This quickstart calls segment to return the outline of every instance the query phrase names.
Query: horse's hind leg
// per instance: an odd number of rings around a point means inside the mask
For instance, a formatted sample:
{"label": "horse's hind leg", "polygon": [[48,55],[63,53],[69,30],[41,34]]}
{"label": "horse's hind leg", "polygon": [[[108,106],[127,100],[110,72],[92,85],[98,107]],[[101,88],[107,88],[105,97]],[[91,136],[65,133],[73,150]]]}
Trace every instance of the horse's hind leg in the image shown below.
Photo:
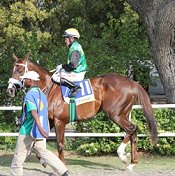
{"label": "horse's hind leg", "polygon": [[138,157],[137,148],[136,133],[136,128],[133,124],[132,127],[133,125],[133,130],[130,131],[132,132],[128,134],[129,139],[130,137],[131,147],[131,162],[129,166],[127,167],[131,172],[132,170],[132,169],[135,165],[136,164],[138,163]]}
{"label": "horse's hind leg", "polygon": [[132,170],[132,168],[138,161],[137,147],[136,140],[136,126],[132,124],[126,116],[116,116],[118,117],[114,117],[116,118],[112,120],[117,123],[119,126],[125,130],[126,134],[122,143],[119,147],[117,151],[117,153],[118,153],[121,160],[126,163],[127,159],[125,153],[125,149],[127,145],[129,142],[130,140],[131,146],[131,163],[128,167],[128,169]]}

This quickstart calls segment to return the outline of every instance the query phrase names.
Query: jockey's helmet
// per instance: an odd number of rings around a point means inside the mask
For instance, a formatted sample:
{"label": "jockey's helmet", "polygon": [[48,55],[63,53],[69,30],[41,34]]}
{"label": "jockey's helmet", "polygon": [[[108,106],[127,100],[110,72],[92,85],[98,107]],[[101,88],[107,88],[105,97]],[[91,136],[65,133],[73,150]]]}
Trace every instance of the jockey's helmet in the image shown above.
{"label": "jockey's helmet", "polygon": [[73,28],[70,28],[66,30],[65,31],[63,35],[63,37],[67,38],[72,37],[78,38],[79,40],[80,36],[80,35],[77,29]]}

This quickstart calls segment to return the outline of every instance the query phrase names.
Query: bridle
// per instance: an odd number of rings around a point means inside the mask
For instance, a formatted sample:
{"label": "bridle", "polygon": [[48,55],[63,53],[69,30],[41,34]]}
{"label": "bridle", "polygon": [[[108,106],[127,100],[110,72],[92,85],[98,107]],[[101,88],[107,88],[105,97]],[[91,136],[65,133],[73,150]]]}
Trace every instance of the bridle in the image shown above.
{"label": "bridle", "polygon": [[28,66],[27,68],[28,65],[27,60],[25,64],[20,63],[16,63],[13,69],[13,73],[15,71],[15,67],[18,66],[24,66],[25,68],[24,74],[26,74],[28,71]]}
{"label": "bridle", "polygon": [[[12,78],[10,78],[8,82],[9,86],[8,84],[8,89],[16,88],[14,89],[16,90],[20,90],[24,87],[24,83],[23,79],[19,80]],[[28,66],[27,62],[27,60],[25,64],[20,63],[16,63],[13,69],[13,73],[15,70],[17,65],[18,66],[21,65],[19,66],[24,66],[25,68],[23,76],[26,72],[27,74],[28,69],[27,64]]]}
{"label": "bridle", "polygon": [[[12,78],[10,78],[8,82],[9,86],[8,84],[8,89],[13,88],[15,88],[15,90],[22,90],[20,89],[24,88],[24,80],[23,79],[19,80]],[[23,75],[27,73],[29,71],[28,68],[28,63],[27,60],[25,64],[21,63],[16,63],[13,69],[13,73],[15,70],[17,65],[18,66],[23,66],[25,68],[24,73]],[[40,89],[43,91],[47,88],[51,81],[51,77],[50,80],[46,85],[45,85],[43,89]]]}

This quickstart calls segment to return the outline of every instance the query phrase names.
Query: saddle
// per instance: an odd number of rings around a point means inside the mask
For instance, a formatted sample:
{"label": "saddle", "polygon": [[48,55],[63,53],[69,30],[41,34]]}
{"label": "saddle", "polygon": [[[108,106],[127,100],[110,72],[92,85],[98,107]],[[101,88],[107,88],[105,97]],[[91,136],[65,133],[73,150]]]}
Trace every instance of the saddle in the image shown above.
{"label": "saddle", "polygon": [[64,86],[61,85],[61,89],[63,98],[66,103],[69,104],[69,122],[74,122],[78,120],[77,115],[76,107],[81,104],[89,102],[96,100],[95,99],[92,87],[89,79],[84,79],[84,80],[79,82],[75,82],[73,83],[81,87],[81,91],[80,89],[76,94],[75,97],[70,97],[70,91],[71,91],[68,87]]}
{"label": "saddle", "polygon": [[[92,88],[91,84],[89,79],[84,79],[84,80],[79,82],[75,82],[73,83],[81,87],[81,90],[77,92],[74,98],[75,100],[76,106],[77,106],[84,103],[90,102],[95,100],[94,94]],[[70,99],[69,97],[70,93],[70,89],[68,87],[61,85],[61,89],[63,98],[65,102],[69,104],[70,103]]]}

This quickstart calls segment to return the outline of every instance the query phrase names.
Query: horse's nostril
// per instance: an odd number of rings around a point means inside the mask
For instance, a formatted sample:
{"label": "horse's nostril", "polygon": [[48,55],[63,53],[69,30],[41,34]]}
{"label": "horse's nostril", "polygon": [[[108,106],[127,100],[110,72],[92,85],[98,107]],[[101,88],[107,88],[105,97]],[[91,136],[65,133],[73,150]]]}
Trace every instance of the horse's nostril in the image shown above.
{"label": "horse's nostril", "polygon": [[7,89],[7,92],[10,97],[14,97],[15,95],[15,89],[14,88],[11,88]]}

